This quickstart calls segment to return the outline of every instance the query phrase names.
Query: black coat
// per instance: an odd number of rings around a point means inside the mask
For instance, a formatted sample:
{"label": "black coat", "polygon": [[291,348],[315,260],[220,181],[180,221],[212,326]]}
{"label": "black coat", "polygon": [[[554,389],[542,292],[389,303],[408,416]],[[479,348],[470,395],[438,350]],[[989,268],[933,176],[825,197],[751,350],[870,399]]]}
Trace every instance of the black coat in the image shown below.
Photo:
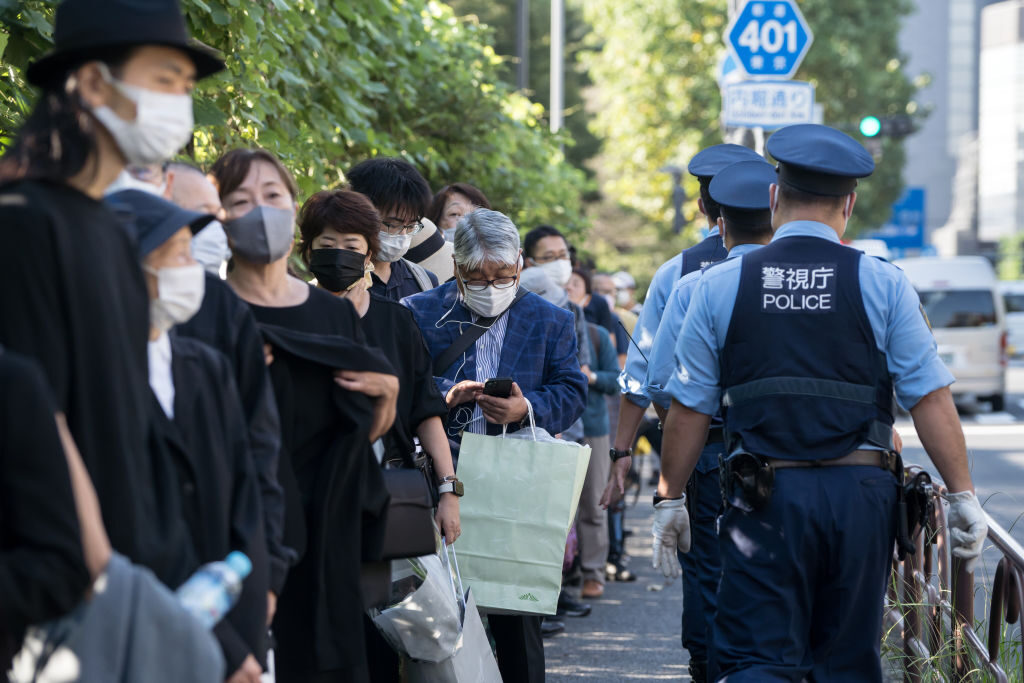
{"label": "black coat", "polygon": [[[340,389],[332,379],[334,369],[353,369],[395,373],[381,354],[352,339],[334,335],[310,334],[261,323],[264,339],[273,346],[274,362],[270,368],[280,411],[288,457],[281,466],[292,474],[281,479],[293,482],[294,489],[286,485],[290,517],[302,516],[302,524],[288,524],[291,534],[304,527],[305,554],[289,575],[274,623],[279,682],[304,681],[315,672],[334,671],[343,681],[367,681],[360,574],[362,560],[377,560],[380,556],[388,497],[379,466],[368,442],[368,431],[374,407],[368,397]],[[357,322],[348,302],[331,303],[319,294],[315,295],[328,312],[336,311],[347,321],[338,331]]]}
{"label": "black coat", "polygon": [[265,654],[266,613],[269,579],[257,474],[250,458],[246,425],[230,365],[223,355],[199,341],[181,337],[171,337],[172,375],[175,389],[173,422],[160,410],[157,427],[167,459],[173,464],[182,514],[189,529],[197,566],[208,562],[222,560],[234,549],[245,553],[252,561],[253,571],[245,581],[239,602],[214,631],[224,650],[228,673],[235,671],[248,653],[263,661]]}
{"label": "black coat", "polygon": [[277,478],[278,462],[281,449],[280,422],[272,386],[264,359],[263,343],[250,308],[219,278],[207,272],[205,294],[201,308],[191,320],[174,328],[171,334],[194,338],[206,343],[224,354],[230,360],[247,424],[251,458],[258,474],[265,536],[270,560],[270,587],[278,596],[282,589],[288,569],[297,559],[297,553],[283,543],[285,510],[284,492]]}
{"label": "black coat", "polygon": [[0,349],[0,673],[6,671],[11,657],[20,647],[25,628],[66,614],[81,601],[89,584],[89,575],[84,563],[79,523],[67,464],[55,423],[55,406],[41,371],[28,358]]}
{"label": "black coat", "polygon": [[149,400],[147,342],[149,331],[149,302],[135,244],[121,220],[105,205],[65,185],[39,181],[21,181],[0,187],[0,250],[6,256],[0,271],[0,344],[35,359],[43,370],[59,410],[63,412],[96,490],[106,529],[114,549],[148,568],[170,586],[177,578],[181,557],[187,554],[177,516],[167,516],[158,497],[125,493],[155,490],[160,482],[148,456]]}

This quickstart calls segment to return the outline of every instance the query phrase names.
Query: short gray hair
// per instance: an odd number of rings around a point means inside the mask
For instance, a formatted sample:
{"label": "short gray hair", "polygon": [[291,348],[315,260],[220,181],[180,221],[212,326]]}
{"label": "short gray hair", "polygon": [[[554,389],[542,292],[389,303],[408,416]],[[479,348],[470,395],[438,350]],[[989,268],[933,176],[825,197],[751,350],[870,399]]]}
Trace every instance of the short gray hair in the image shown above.
{"label": "short gray hair", "polygon": [[502,213],[488,209],[478,208],[462,217],[457,224],[454,242],[454,258],[457,265],[468,270],[477,270],[486,262],[501,264],[517,265],[519,259],[520,239],[518,230],[512,221]]}

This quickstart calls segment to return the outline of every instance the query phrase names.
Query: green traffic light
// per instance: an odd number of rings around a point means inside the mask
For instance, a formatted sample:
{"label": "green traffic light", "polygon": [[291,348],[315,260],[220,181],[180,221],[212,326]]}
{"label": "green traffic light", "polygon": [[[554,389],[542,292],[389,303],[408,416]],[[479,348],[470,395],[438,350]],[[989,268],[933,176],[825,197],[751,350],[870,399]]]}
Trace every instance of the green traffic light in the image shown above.
{"label": "green traffic light", "polygon": [[859,129],[862,135],[866,137],[875,137],[881,132],[881,121],[876,116],[867,116],[862,118],[859,125]]}

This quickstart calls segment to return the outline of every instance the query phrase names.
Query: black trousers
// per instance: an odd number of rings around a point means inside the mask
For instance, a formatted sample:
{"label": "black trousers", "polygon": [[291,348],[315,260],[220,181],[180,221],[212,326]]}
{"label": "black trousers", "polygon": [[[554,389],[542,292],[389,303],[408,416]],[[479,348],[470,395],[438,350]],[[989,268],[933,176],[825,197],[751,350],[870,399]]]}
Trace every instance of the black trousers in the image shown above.
{"label": "black trousers", "polygon": [[497,663],[504,683],[543,683],[545,679],[545,664],[543,640],[541,630],[542,616],[502,615],[488,615],[488,623],[495,642]]}

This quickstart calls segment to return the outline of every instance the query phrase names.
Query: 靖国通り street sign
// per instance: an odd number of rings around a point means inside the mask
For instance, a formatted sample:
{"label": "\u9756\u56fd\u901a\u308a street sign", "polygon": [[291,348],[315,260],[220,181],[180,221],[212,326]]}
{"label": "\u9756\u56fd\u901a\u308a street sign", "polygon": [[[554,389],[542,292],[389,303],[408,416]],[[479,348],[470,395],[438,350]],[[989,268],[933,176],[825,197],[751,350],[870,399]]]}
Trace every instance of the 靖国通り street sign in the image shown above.
{"label": "\u9756\u56fd\u901a\u308a street sign", "polygon": [[800,123],[812,123],[814,119],[814,87],[809,83],[797,81],[748,81],[727,85],[723,90],[723,124],[728,127],[758,127],[771,130]]}
{"label": "\u9756\u56fd\u901a\u308a street sign", "polygon": [[790,79],[795,73],[813,40],[813,36],[802,14],[793,0],[748,0],[726,31],[726,44],[750,79]]}

